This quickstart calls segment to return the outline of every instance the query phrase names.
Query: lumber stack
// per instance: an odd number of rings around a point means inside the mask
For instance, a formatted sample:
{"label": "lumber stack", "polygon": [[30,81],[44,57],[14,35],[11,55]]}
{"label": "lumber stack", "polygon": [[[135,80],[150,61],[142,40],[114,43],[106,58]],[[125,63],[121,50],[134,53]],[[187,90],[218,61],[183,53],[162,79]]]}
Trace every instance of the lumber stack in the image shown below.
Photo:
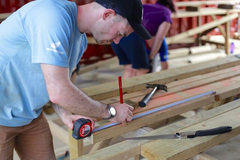
{"label": "lumber stack", "polygon": [[[174,133],[182,131],[187,131],[211,128],[217,125],[221,125],[226,124],[233,126],[233,131],[226,134],[201,138],[190,140],[160,140],[152,141],[148,140],[140,141],[124,141],[97,151],[88,155],[83,156],[75,159],[78,160],[86,160],[90,159],[94,160],[113,159],[118,160],[127,159],[136,155],[141,154],[149,159],[162,159],[160,160],[169,159],[176,159],[176,160],[189,158],[207,149],[239,134],[239,121],[240,123],[239,117],[233,115],[234,113],[238,114],[240,109],[239,100],[221,106],[212,110],[207,111],[196,116],[173,123],[157,129],[146,134],[143,136],[148,136],[162,134],[167,134]],[[223,118],[226,116],[232,116],[233,118],[229,119]],[[157,143],[161,144],[156,146]],[[199,145],[203,145],[200,148]],[[179,153],[181,155],[178,157]]]}
{"label": "lumber stack", "polygon": [[[123,81],[123,94],[124,100],[130,100],[134,102],[139,102],[150,90],[145,88],[146,83],[166,84],[168,87],[168,93],[161,91],[156,92],[156,93],[145,108],[138,108],[134,110],[134,116],[147,112],[156,108],[166,108],[159,111],[139,118],[137,118],[127,124],[127,126],[117,125],[101,130],[94,132],[90,139],[92,143],[87,145],[81,140],[76,141],[71,136],[71,130],[69,136],[69,143],[71,159],[79,157],[78,159],[127,159],[139,155],[142,151],[142,155],[148,156],[148,151],[143,151],[141,146],[149,141],[133,143],[125,142],[116,143],[115,145],[108,146],[110,142],[116,137],[120,137],[125,133],[136,130],[142,127],[160,123],[170,118],[192,110],[212,104],[213,105],[222,101],[223,101],[240,93],[240,59],[234,56],[228,56],[228,57],[220,59],[178,68],[160,72],[161,73],[154,73],[133,78]],[[117,81],[85,88],[81,89],[93,98],[110,104],[119,102],[118,89]],[[100,120],[102,121],[98,121],[99,127],[102,127],[109,124],[109,122]],[[181,130],[182,125],[178,127],[174,122],[175,130],[169,130],[167,133],[173,132],[177,130]],[[149,132],[149,134],[153,135],[157,133],[157,129],[153,127],[154,131]],[[91,149],[88,155],[82,156],[88,152],[86,152],[85,147]],[[115,146],[125,148],[120,151]],[[161,132],[164,127],[160,127]],[[220,113],[217,110],[213,112]],[[121,157],[126,154],[125,158]],[[231,104],[228,108],[232,108]],[[172,106],[168,108],[164,107],[169,106]],[[205,112],[211,112],[212,110]],[[183,121],[187,121],[189,123],[187,119]],[[106,152],[105,147],[107,146]],[[195,155],[199,153],[194,153]],[[235,136],[236,134],[231,135]]]}

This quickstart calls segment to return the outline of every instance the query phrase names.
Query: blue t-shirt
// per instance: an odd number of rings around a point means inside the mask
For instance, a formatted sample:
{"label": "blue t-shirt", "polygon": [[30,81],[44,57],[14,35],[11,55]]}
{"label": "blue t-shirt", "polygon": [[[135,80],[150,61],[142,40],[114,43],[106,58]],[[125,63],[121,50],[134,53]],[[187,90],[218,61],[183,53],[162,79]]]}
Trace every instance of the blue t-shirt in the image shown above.
{"label": "blue t-shirt", "polygon": [[87,41],[86,34],[79,32],[77,25],[77,7],[75,3],[65,0],[36,0],[25,5],[0,24],[0,125],[13,127],[22,126],[28,124],[40,115],[42,108],[49,100],[45,82],[40,65],[40,63],[69,68],[70,74],[80,59],[87,46]]}

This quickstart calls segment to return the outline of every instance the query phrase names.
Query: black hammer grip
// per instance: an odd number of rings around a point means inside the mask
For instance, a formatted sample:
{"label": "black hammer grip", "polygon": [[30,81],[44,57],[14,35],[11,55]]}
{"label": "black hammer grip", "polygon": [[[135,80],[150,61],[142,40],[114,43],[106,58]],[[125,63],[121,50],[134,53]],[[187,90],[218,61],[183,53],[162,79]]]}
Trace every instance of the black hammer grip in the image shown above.
{"label": "black hammer grip", "polygon": [[155,88],[149,93],[139,102],[139,106],[141,107],[145,107],[147,103],[151,98],[157,89],[157,87],[153,87]]}

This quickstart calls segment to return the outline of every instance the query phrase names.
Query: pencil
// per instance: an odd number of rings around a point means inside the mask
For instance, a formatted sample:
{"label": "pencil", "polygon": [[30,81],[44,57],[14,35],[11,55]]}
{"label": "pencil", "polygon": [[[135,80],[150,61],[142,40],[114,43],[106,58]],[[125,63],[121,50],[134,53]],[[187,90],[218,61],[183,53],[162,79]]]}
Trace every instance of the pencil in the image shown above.
{"label": "pencil", "polygon": [[122,83],[121,76],[118,77],[119,87],[119,91],[120,103],[123,104],[123,100],[122,89]]}

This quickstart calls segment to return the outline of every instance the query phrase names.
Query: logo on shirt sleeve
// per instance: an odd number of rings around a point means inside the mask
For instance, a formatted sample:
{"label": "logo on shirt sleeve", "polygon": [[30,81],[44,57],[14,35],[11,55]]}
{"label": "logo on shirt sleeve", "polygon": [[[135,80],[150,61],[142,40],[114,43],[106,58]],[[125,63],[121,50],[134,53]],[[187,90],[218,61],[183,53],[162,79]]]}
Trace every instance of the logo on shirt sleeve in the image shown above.
{"label": "logo on shirt sleeve", "polygon": [[46,48],[47,51],[50,51],[56,53],[63,54],[63,52],[57,50],[57,49],[61,44],[60,40],[59,42],[53,43],[51,43],[50,48]]}

